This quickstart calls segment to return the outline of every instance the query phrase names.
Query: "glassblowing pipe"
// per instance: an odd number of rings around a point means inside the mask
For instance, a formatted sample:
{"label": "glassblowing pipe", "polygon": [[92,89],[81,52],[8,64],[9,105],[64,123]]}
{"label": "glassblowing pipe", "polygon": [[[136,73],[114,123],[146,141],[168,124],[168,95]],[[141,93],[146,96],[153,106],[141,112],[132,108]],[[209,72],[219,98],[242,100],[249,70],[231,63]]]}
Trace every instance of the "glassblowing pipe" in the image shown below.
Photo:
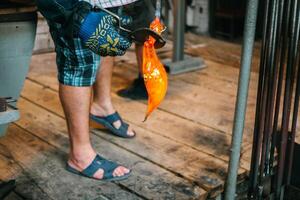
{"label": "glassblowing pipe", "polygon": [[155,16],[160,19],[161,17],[161,0],[157,0],[156,3],[156,7]]}

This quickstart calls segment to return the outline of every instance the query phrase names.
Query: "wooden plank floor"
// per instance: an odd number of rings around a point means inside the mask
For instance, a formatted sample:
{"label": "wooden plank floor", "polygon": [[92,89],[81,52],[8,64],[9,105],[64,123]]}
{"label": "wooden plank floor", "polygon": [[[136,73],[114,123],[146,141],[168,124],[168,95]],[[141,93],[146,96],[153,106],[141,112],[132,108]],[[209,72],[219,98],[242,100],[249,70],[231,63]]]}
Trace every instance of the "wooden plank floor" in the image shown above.
{"label": "wooden plank floor", "polygon": [[[32,57],[30,72],[26,81],[22,96],[18,103],[21,113],[21,119],[15,123],[11,125],[6,136],[0,139],[0,180],[17,179],[17,187],[8,199],[134,199],[204,199],[217,197],[223,190],[228,164],[230,143],[238,75],[238,67],[240,52],[240,46],[208,38],[188,34],[187,47],[185,51],[193,55],[204,56],[207,67],[203,70],[169,77],[169,90],[165,100],[162,104],[145,123],[142,122],[147,103],[146,101],[134,101],[118,97],[114,92],[128,85],[136,77],[137,69],[133,51],[129,51],[125,56],[116,59],[112,87],[112,94],[114,105],[124,119],[132,125],[139,135],[133,140],[129,140],[113,137],[101,128],[92,125],[91,134],[94,146],[98,152],[104,156],[117,161],[133,169],[133,176],[127,181],[108,183],[91,180],[70,174],[64,170],[64,165],[68,151],[68,140],[65,119],[58,97],[58,83],[56,77],[55,54],[51,53],[36,55]],[[255,107],[256,85],[258,79],[256,66],[252,72],[244,138],[242,148],[241,165],[239,171],[239,182],[243,182],[248,175]],[[169,57],[172,46],[168,45],[160,54],[161,58]],[[255,52],[254,65],[258,63],[258,48]]]}

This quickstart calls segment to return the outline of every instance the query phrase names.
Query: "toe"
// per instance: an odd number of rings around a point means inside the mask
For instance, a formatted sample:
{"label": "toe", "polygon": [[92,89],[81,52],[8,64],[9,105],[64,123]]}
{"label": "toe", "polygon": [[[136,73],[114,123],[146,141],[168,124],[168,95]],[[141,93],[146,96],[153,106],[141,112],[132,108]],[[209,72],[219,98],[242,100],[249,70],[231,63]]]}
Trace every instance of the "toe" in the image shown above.
{"label": "toe", "polygon": [[129,126],[127,133],[127,135],[132,137],[135,136],[135,131],[130,127]]}
{"label": "toe", "polygon": [[130,172],[131,171],[127,168],[123,166],[120,166],[120,168],[122,171],[122,172],[126,174]]}
{"label": "toe", "polygon": [[113,176],[119,176],[117,177],[122,176],[130,172],[131,171],[123,166],[120,166],[116,168],[113,173]]}
{"label": "toe", "polygon": [[123,175],[122,169],[119,167],[115,169],[113,174],[115,175],[113,176],[118,176],[118,177]]}

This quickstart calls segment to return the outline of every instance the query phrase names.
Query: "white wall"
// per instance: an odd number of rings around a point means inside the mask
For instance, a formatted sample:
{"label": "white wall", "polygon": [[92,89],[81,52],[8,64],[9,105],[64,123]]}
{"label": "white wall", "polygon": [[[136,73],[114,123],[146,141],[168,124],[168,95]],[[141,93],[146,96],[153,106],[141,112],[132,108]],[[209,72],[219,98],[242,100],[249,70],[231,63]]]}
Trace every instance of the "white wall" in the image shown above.
{"label": "white wall", "polygon": [[193,0],[193,1],[192,5],[188,7],[187,12],[187,25],[195,27],[195,31],[202,34],[208,34],[209,30],[209,0]]}

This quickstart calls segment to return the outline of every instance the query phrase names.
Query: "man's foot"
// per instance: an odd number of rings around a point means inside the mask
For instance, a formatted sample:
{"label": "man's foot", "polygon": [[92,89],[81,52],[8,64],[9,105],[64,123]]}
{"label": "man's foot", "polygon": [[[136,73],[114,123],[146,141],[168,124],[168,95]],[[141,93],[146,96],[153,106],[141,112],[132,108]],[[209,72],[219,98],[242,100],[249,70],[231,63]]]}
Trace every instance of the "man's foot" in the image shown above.
{"label": "man's foot", "polygon": [[141,77],[139,77],[135,79],[131,85],[127,88],[122,89],[117,92],[118,95],[122,97],[137,100],[143,100],[148,98],[147,90],[146,89],[143,78]]}
{"label": "man's foot", "polygon": [[[94,103],[92,103],[91,110],[90,112],[92,116],[96,116],[104,118],[112,115],[116,112],[112,105],[100,106],[98,104]],[[112,125],[115,129],[119,129],[118,130],[124,126],[124,121],[123,124],[121,120],[117,120],[113,122]],[[134,137],[135,135],[135,133],[133,129],[129,126],[127,130],[127,134],[129,138]]]}
{"label": "man's foot", "polygon": [[[100,180],[105,179],[110,179],[112,180],[117,179],[121,179],[121,177],[128,177],[130,170],[124,166],[118,165],[115,163],[107,160],[103,158],[98,155],[92,150],[88,152],[90,153],[86,153],[83,151],[75,156],[73,154],[70,158],[67,163],[67,170],[73,173],[80,175],[84,175],[88,177]],[[110,167],[113,169],[105,169],[108,168]]]}

